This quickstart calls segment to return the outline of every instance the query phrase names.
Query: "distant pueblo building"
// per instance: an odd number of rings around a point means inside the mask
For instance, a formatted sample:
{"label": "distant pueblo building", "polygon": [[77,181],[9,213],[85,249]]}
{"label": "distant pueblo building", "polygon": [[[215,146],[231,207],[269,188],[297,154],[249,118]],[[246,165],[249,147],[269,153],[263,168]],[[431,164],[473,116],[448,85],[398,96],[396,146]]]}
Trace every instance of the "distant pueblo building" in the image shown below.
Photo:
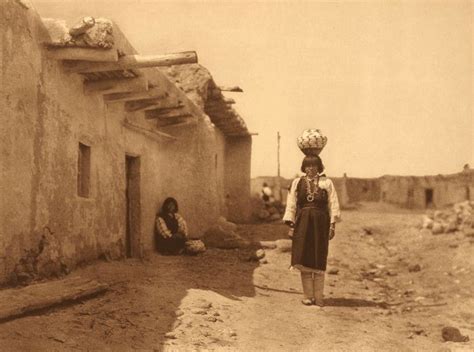
{"label": "distant pueblo building", "polygon": [[[350,204],[363,201],[382,202],[393,204],[406,208],[439,208],[459,202],[474,199],[474,170],[466,164],[463,171],[458,173],[447,175],[413,176],[396,176],[388,175],[377,178],[357,178],[345,176],[341,177],[332,177],[341,205],[346,206]],[[286,201],[287,189],[291,181],[282,178],[278,181],[277,177],[258,177],[251,180],[251,192],[253,197],[259,197],[264,181],[274,190],[275,198],[279,200]],[[277,189],[281,186],[281,192]]]}
{"label": "distant pueblo building", "polygon": [[178,200],[181,213],[188,222],[191,234],[201,234],[221,216],[235,222],[245,221],[250,214],[250,162],[252,138],[243,120],[231,106],[235,102],[222,94],[223,90],[239,90],[217,86],[208,71],[197,63],[196,53],[192,52],[169,55],[139,56],[116,25],[105,19],[86,18],[77,26],[68,29],[63,21],[42,19],[28,3],[22,0],[0,1],[0,109],[1,113],[0,136],[1,199],[0,252],[0,282],[16,281],[33,276],[54,274],[74,268],[77,264],[101,257],[138,257],[154,248],[154,217],[166,197],[173,196]]}
{"label": "distant pueblo building", "polygon": [[346,202],[371,201],[379,201],[394,204],[408,208],[439,208],[459,202],[474,199],[474,169],[466,165],[462,172],[446,175],[414,176],[383,176],[379,178],[370,179],[354,178],[346,177],[339,179],[339,185]]}

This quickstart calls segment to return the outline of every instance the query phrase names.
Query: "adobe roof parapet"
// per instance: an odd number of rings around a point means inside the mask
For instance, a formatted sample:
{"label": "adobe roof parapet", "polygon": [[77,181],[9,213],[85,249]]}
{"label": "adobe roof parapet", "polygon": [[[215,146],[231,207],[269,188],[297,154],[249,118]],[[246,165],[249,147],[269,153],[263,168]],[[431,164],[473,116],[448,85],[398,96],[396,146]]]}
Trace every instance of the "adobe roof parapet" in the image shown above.
{"label": "adobe roof parapet", "polygon": [[84,17],[78,24],[68,29],[65,21],[54,19],[42,19],[51,39],[45,44],[49,58],[62,61],[64,72],[81,74],[84,78],[84,90],[86,94],[102,94],[106,103],[124,101],[127,112],[144,112],[146,119],[155,121],[158,128],[188,121],[192,117],[208,121],[219,128],[226,136],[251,136],[245,122],[232,106],[236,101],[224,96],[221,91],[244,92],[239,86],[218,87],[209,72],[198,63],[197,53],[193,51],[160,55],[139,55],[126,39],[116,24],[105,18]]}

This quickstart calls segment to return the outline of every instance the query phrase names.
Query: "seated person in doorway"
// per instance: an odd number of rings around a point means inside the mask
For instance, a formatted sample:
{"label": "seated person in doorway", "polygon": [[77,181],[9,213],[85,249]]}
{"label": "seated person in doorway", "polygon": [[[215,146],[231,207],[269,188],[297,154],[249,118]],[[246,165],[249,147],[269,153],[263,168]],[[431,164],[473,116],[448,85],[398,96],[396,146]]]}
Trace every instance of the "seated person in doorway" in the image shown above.
{"label": "seated person in doorway", "polygon": [[164,202],[161,209],[156,218],[156,230],[157,234],[156,238],[157,250],[161,253],[175,255],[184,253],[185,245],[186,239],[187,241],[188,232],[186,223],[182,216],[178,213],[178,202],[173,198],[169,197]]}

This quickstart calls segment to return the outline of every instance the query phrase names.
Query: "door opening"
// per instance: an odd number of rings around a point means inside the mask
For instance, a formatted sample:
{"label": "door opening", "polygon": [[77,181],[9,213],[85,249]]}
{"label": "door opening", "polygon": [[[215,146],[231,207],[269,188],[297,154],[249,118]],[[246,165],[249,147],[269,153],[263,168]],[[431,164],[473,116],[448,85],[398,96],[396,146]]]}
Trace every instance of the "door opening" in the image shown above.
{"label": "door opening", "polygon": [[140,178],[140,158],[126,155],[126,200],[126,224],[125,253],[127,257],[140,257]]}
{"label": "door opening", "polygon": [[425,206],[427,207],[431,207],[433,204],[433,189],[429,188],[430,189],[425,189]]}

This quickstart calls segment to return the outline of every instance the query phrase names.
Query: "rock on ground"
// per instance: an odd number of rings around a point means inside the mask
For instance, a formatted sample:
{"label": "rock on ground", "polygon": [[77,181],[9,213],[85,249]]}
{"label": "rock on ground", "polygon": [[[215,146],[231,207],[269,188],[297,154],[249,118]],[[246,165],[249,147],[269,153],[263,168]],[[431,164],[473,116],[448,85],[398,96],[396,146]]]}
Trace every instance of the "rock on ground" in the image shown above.
{"label": "rock on ground", "polygon": [[236,232],[237,227],[234,223],[228,222],[225,218],[221,217],[216,223],[207,230],[202,238],[202,240],[207,247],[211,247],[225,249],[231,249],[244,247],[249,245],[249,242],[245,240],[240,236]]}

